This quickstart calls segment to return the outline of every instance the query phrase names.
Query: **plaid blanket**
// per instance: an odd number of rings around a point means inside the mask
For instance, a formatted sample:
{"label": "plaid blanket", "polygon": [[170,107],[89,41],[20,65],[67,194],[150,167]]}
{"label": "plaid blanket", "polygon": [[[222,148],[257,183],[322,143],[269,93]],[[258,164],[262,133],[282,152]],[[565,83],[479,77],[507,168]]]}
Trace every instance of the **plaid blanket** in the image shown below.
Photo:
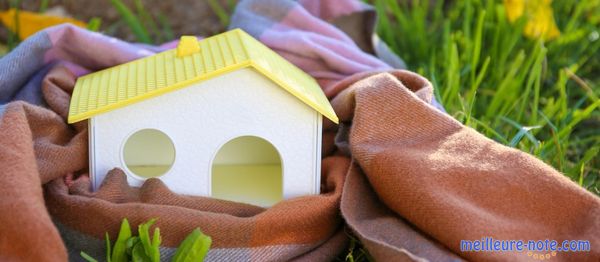
{"label": "plaid blanket", "polygon": [[77,76],[152,54],[171,47],[172,43],[156,47],[133,44],[67,25],[46,29],[29,38],[0,61],[0,261],[56,261],[77,260],[82,250],[98,258],[103,258],[105,231],[115,240],[122,218],[135,225],[155,217],[163,238],[161,249],[164,258],[169,258],[177,246],[192,229],[198,227],[214,240],[207,257],[208,261],[330,261],[346,250],[351,233],[358,237],[372,256],[381,261],[532,260],[527,252],[460,252],[460,241],[491,237],[502,240],[521,239],[590,240],[591,252],[557,254],[552,260],[599,261],[600,255],[600,199],[579,187],[554,169],[530,155],[494,142],[449,117],[433,99],[433,88],[428,80],[412,72],[395,69],[403,66],[402,60],[386,52],[386,47],[372,37],[375,15],[370,7],[354,0],[322,1],[268,1],[249,0],[239,3],[232,20],[232,27],[241,27],[316,78],[322,86],[340,119],[340,125],[324,123],[321,194],[285,200],[268,209],[210,198],[174,194],[159,179],[148,179],[140,189],[128,186],[123,172],[117,169],[110,171],[100,189],[92,193],[87,172],[87,123],[66,124],[70,96]]}

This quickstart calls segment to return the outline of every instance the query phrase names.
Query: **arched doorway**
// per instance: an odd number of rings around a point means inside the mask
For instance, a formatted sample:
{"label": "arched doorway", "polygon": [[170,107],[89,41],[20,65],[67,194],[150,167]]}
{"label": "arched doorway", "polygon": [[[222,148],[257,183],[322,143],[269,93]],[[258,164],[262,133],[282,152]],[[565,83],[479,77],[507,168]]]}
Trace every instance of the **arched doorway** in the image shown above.
{"label": "arched doorway", "polygon": [[275,147],[268,141],[259,137],[253,136],[242,136],[233,139],[224,144],[219,150],[213,160],[211,170],[211,195],[217,198],[263,206],[270,206],[280,201],[283,197],[283,179],[281,159],[279,154]]}

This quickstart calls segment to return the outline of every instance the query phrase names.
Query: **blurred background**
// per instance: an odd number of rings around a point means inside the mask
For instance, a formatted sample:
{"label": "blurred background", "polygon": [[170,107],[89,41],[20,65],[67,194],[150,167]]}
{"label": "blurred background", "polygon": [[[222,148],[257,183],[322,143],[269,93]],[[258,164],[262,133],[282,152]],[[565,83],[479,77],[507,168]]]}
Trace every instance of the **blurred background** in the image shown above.
{"label": "blurred background", "polygon": [[[121,4],[129,8],[133,14],[137,16],[152,35],[152,41],[157,43],[163,41],[171,40],[175,37],[183,34],[196,35],[211,35],[225,30],[225,23],[222,23],[214,9],[223,9],[222,12],[231,13],[236,1],[179,0],[175,1],[129,0],[116,1],[106,0],[23,0],[19,1],[9,0],[1,0],[0,5],[0,10],[7,10],[11,7],[17,7],[21,10],[46,13],[62,16],[72,17],[85,22],[92,20],[100,21],[99,31],[129,41],[138,41],[127,22],[116,7]],[[8,37],[8,30],[4,25],[0,30],[0,38],[5,42]],[[232,8],[225,10],[226,6]]]}

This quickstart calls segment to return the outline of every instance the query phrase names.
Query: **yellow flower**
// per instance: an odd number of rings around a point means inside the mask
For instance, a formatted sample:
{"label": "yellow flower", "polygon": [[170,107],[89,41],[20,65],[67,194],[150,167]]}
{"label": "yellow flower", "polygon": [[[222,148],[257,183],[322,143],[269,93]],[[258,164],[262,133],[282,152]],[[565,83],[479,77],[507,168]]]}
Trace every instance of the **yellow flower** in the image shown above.
{"label": "yellow flower", "polygon": [[[31,12],[19,10],[18,15],[18,31],[17,33],[20,39],[24,39],[42,29],[63,23],[70,23],[80,27],[86,27],[86,23],[72,18],[56,16],[47,15]],[[13,32],[16,32],[15,20],[16,10],[12,8],[6,11],[0,12],[0,21]]]}
{"label": "yellow flower", "polygon": [[524,29],[524,35],[530,38],[542,38],[545,40],[551,40],[556,38],[561,34],[555,22],[551,5],[552,0],[504,0],[503,2],[505,7],[508,19],[510,22],[514,22],[522,16],[526,16],[527,22]]}

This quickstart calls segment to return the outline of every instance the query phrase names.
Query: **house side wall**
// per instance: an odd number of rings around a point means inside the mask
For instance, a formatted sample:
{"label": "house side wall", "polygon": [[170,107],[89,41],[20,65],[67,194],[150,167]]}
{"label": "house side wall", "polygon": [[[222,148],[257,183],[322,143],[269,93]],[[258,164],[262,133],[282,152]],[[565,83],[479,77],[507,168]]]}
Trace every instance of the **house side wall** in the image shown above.
{"label": "house side wall", "polygon": [[315,194],[320,194],[321,181],[320,177],[321,171],[321,165],[322,141],[322,126],[323,116],[319,113],[317,113],[317,117],[314,119],[315,123],[314,135],[316,138],[316,149],[315,149],[317,153],[316,159],[318,159],[314,168],[315,168],[316,179],[313,181],[315,190]]}
{"label": "house side wall", "polygon": [[184,194],[201,195],[210,195],[210,172],[212,161],[220,147],[232,139],[241,136],[251,135],[263,138],[273,144],[281,156],[284,176],[283,180],[284,198],[317,193],[320,177],[320,125],[321,117],[318,113],[272,82],[252,69],[248,68],[223,75],[203,82],[94,117],[93,122],[93,161],[91,161],[94,187],[98,187],[109,170],[117,166],[128,173],[128,181],[131,185],[138,186],[142,184],[143,180],[135,178],[127,169],[122,159],[122,148],[127,138],[136,131],[147,128],[157,129],[168,135],[174,143],[176,155],[173,167],[164,175],[160,177],[173,191]]}

